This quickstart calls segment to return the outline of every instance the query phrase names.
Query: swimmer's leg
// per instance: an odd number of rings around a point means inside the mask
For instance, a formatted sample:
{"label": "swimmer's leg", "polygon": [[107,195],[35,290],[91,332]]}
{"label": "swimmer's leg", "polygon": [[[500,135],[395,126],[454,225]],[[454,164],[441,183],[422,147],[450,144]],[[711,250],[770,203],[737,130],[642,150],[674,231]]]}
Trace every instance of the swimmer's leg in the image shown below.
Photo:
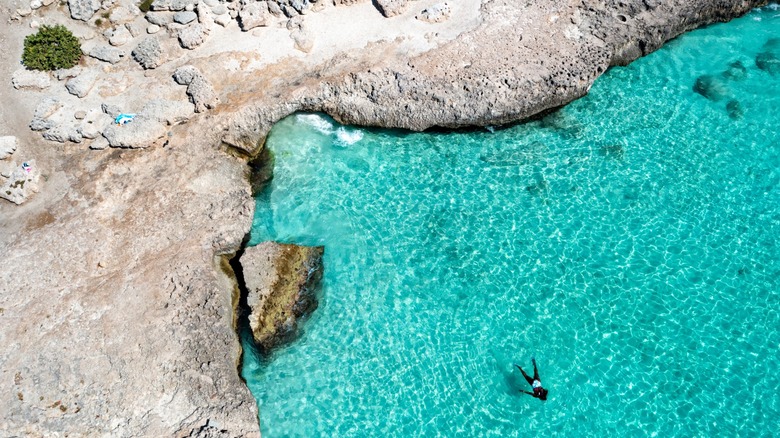
{"label": "swimmer's leg", "polygon": [[539,375],[535,358],[532,358],[532,361],[534,369],[534,380],[538,380],[540,381]]}
{"label": "swimmer's leg", "polygon": [[520,371],[526,380],[529,384],[529,385],[533,385],[533,379],[529,376],[526,373],[519,365],[515,364],[514,364]]}

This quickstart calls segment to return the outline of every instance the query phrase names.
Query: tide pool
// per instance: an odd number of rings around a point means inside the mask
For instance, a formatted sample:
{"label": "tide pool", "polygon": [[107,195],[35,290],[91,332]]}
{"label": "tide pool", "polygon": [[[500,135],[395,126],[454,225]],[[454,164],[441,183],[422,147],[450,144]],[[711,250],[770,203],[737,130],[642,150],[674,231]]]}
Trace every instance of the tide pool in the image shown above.
{"label": "tide pool", "polygon": [[[588,96],[540,120],[490,132],[416,133],[344,127],[319,114],[289,116],[274,127],[266,143],[275,155],[274,180],[259,196],[250,244],[270,240],[326,247],[320,307],[305,324],[303,336],[262,362],[248,346],[242,373],[259,404],[263,437],[464,436],[522,436],[534,434],[582,436],[773,436],[780,430],[780,132],[780,76],[757,68],[755,58],[780,37],[780,10],[764,8],[732,22],[694,31],[627,67],[612,69],[596,82]],[[545,403],[519,392],[530,389],[512,362],[531,372],[531,356],[536,357],[549,398]],[[713,76],[721,100],[712,101],[693,91],[701,75]]]}

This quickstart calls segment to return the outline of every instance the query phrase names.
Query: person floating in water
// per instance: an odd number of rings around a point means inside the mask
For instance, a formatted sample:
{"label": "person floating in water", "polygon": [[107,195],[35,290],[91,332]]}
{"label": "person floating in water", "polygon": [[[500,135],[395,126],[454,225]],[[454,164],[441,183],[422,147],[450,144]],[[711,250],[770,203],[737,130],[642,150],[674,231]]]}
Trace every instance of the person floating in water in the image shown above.
{"label": "person floating in water", "polygon": [[534,369],[534,374],[533,378],[527,375],[525,371],[518,365],[514,364],[520,371],[528,383],[532,386],[533,392],[529,392],[521,389],[521,392],[528,394],[543,401],[547,399],[548,390],[543,388],[540,380],[536,362],[534,357],[532,361]]}

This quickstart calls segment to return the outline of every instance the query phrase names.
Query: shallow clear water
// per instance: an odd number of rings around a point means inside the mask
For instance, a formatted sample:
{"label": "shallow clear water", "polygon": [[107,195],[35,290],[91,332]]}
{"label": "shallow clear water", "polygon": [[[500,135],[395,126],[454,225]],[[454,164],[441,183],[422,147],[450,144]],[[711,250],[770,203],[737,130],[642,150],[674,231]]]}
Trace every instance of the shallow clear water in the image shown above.
{"label": "shallow clear water", "polygon": [[[267,141],[276,156],[274,183],[259,198],[251,242],[269,239],[326,247],[322,300],[299,340],[277,352],[268,364],[248,353],[243,373],[258,402],[263,436],[514,436],[532,433],[564,433],[570,436],[773,436],[780,428],[780,229],[780,79],[756,68],[754,59],[769,38],[780,38],[780,11],[768,10],[688,34],[629,67],[612,69],[594,85],[591,94],[543,120],[496,131],[422,134],[343,127],[320,115],[296,115],[281,121]],[[718,76],[736,59],[748,68],[744,81],[725,80],[726,99],[715,103],[693,92],[693,84],[702,73]],[[550,397],[543,403],[517,391],[530,388],[511,364],[515,361],[531,370],[530,357],[535,356]],[[729,99],[737,99],[744,116],[727,112]]]}

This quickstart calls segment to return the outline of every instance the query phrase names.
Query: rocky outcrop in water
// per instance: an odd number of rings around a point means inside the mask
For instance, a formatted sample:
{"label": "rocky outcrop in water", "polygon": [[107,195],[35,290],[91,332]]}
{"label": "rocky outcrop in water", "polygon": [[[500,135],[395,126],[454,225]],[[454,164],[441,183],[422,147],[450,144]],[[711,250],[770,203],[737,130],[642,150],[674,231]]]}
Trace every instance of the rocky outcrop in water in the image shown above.
{"label": "rocky outcrop in water", "polygon": [[247,302],[251,310],[249,321],[255,341],[261,349],[267,352],[276,346],[294,337],[297,331],[300,319],[318,307],[315,290],[322,275],[322,264],[323,247],[309,247],[268,242],[264,242],[254,247],[247,248],[240,259],[248,295]]}

